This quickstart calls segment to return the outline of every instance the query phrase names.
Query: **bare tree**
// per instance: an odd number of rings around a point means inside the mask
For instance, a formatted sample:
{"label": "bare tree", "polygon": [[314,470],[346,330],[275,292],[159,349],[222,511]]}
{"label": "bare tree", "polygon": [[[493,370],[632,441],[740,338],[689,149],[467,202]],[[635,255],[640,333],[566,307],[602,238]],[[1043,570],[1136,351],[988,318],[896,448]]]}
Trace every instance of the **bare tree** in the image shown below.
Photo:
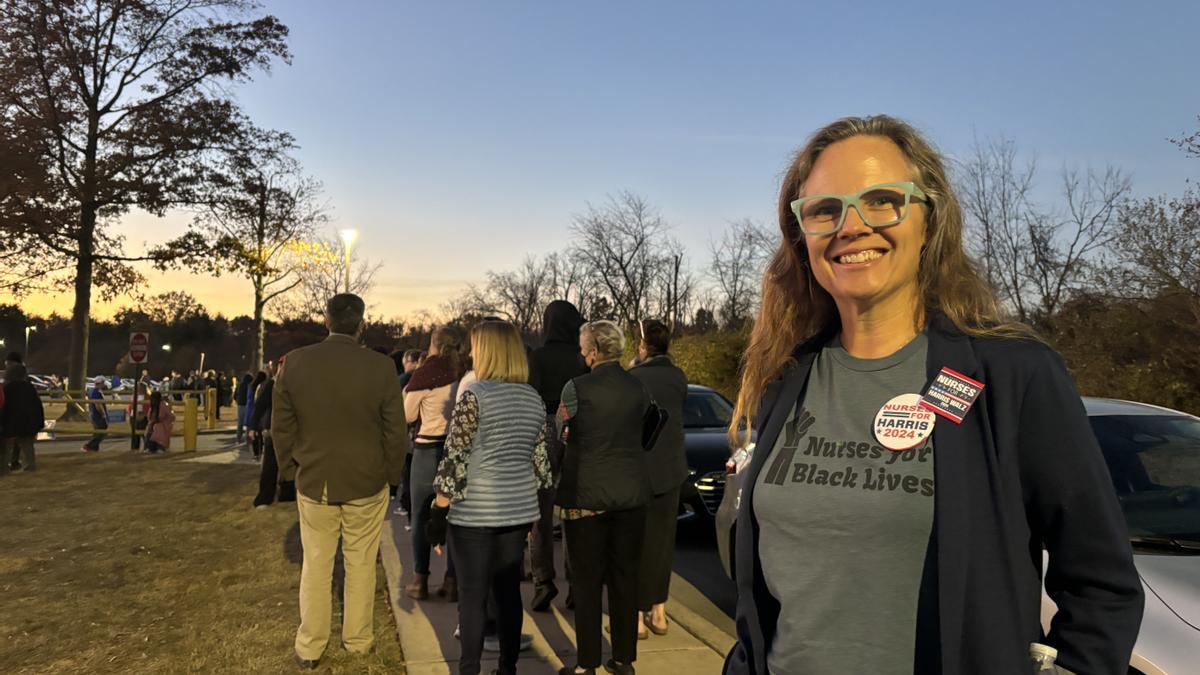
{"label": "bare tree", "polygon": [[1200,304],[1200,195],[1190,191],[1181,199],[1152,198],[1128,204],[1120,210],[1120,245],[1112,247],[1126,265],[1130,286],[1146,298],[1165,292],[1184,293]]}
{"label": "bare tree", "polygon": [[487,271],[487,283],[481,287],[473,284],[468,286],[464,292],[442,306],[443,313],[455,320],[468,320],[473,317],[496,316],[511,322],[523,333],[534,332],[545,300],[547,268],[535,258],[527,257],[516,271]]}
{"label": "bare tree", "polygon": [[[320,237],[311,241],[296,241],[288,249],[288,261],[282,266],[293,269],[300,283],[281,299],[275,312],[281,316],[319,320],[324,316],[327,300],[338,293],[350,292],[366,298],[375,285],[375,277],[383,264],[360,258],[354,251],[347,260],[345,244],[339,237]],[[349,287],[346,281],[349,268]]]}
{"label": "bare tree", "polygon": [[570,254],[603,289],[612,309],[612,314],[628,324],[634,324],[645,316],[656,267],[664,258],[665,233],[670,228],[644,198],[630,192],[620,192],[599,207],[589,204],[585,213],[575,216],[572,228],[575,240]]}
{"label": "bare tree", "polygon": [[[206,176],[203,204],[188,234],[166,245],[174,251],[185,251],[191,267],[216,275],[232,270],[250,281],[254,291],[253,317],[255,327],[252,366],[261,369],[264,350],[265,314],[268,304],[298,287],[302,282],[297,245],[312,238],[328,220],[320,182],[304,173],[298,161],[287,153],[294,147],[289,135],[270,132],[259,132],[270,137],[228,154],[218,169]],[[164,260],[179,256],[173,253],[164,256]]]}
{"label": "bare tree", "polygon": [[1040,215],[1030,218],[1029,227],[1032,261],[1029,274],[1036,297],[1036,318],[1042,322],[1053,316],[1072,292],[1078,290],[1097,254],[1106,250],[1116,236],[1120,210],[1131,189],[1131,180],[1118,169],[1109,166],[1101,175],[1090,170],[1083,174],[1073,169],[1063,169],[1062,176],[1064,212],[1061,216]]}
{"label": "bare tree", "polygon": [[1101,173],[1063,168],[1060,208],[1045,208],[1032,202],[1037,162],[1018,165],[1016,144],[1003,138],[981,142],[977,140],[967,160],[958,166],[958,191],[967,220],[969,246],[982,264],[987,279],[1020,321],[1047,322],[1072,294],[1086,284],[1091,269],[1115,234],[1118,212],[1131,190],[1131,180],[1118,169],[1109,166]]}
{"label": "bare tree", "polygon": [[766,228],[749,219],[731,222],[718,241],[709,240],[712,259],[710,266],[710,277],[715,285],[714,305],[710,305],[708,309],[715,309],[724,325],[734,327],[740,325],[756,311],[763,270],[772,249],[772,237]]}
{"label": "bare tree", "polygon": [[527,257],[516,271],[502,272],[488,272],[487,296],[491,299],[491,303],[495,312],[502,315],[515,325],[523,333],[531,332],[537,324],[543,307],[546,277],[546,269],[534,257]]}
{"label": "bare tree", "polygon": [[1000,296],[1014,311],[1019,320],[1027,321],[1030,314],[1027,292],[1033,247],[1029,224],[1031,213],[1030,197],[1036,171],[1036,161],[1032,159],[1023,165],[1018,165],[1016,145],[1011,140],[999,138],[984,141],[976,140],[967,159],[958,165],[958,194],[967,219],[967,241],[971,251],[981,263],[985,277]]}
{"label": "bare tree", "polygon": [[545,283],[544,300],[548,302],[561,299],[573,303],[585,316],[589,315],[590,306],[596,296],[594,284],[588,279],[584,268],[572,260],[570,251],[550,253],[544,257],[542,263],[545,273]]}
{"label": "bare tree", "polygon": [[657,290],[656,309],[668,324],[673,332],[678,332],[687,321],[695,285],[695,280],[689,266],[684,246],[676,239],[667,237],[663,260],[658,268],[655,284]]}

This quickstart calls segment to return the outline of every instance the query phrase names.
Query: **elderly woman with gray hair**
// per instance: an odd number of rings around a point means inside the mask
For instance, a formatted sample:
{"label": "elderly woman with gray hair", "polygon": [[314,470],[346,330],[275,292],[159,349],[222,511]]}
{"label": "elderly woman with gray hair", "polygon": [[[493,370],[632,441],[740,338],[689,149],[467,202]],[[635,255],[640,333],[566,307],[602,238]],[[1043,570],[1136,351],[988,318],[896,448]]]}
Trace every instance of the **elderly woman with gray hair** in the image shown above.
{"label": "elderly woman with gray hair", "polygon": [[578,651],[577,667],[562,668],[561,675],[594,673],[601,664],[601,589],[607,583],[613,658],[603,665],[610,673],[633,674],[638,632],[638,576],[647,504],[652,498],[642,437],[643,423],[652,401],[643,385],[621,367],[620,360],[626,346],[623,331],[612,321],[593,321],[580,328],[580,349],[590,372],[570,380],[563,388],[557,422],[566,444],[556,504],[561,510],[572,577]]}

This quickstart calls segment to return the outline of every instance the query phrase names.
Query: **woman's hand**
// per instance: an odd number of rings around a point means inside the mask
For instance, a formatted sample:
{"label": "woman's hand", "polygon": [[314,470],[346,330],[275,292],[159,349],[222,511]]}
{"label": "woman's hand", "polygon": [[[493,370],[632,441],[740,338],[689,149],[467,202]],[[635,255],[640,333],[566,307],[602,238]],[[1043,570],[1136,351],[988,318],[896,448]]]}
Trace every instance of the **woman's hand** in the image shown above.
{"label": "woman's hand", "polygon": [[[430,511],[430,519],[426,525],[426,534],[429,542],[438,554],[442,554],[442,548],[446,541],[448,526],[449,499],[439,494]],[[444,500],[444,504],[438,503]]]}

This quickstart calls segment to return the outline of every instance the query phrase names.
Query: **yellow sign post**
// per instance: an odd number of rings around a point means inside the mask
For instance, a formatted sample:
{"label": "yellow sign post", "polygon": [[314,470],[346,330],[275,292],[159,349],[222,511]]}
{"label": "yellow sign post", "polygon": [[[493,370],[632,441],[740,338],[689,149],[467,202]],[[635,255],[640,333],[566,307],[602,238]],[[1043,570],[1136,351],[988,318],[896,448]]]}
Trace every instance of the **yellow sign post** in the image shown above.
{"label": "yellow sign post", "polygon": [[184,406],[185,404],[184,421],[184,452],[193,452],[197,450],[198,423],[198,403],[194,395],[185,395]]}

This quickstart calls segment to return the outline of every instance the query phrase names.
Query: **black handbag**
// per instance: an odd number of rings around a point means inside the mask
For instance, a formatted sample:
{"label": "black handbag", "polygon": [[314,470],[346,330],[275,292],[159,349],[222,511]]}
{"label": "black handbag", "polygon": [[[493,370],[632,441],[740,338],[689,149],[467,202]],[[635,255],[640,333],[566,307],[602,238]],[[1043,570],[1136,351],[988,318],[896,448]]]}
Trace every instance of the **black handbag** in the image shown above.
{"label": "black handbag", "polygon": [[643,450],[647,451],[653,448],[661,432],[670,417],[668,411],[661,407],[650,396],[650,405],[644,413],[643,420],[641,438]]}

